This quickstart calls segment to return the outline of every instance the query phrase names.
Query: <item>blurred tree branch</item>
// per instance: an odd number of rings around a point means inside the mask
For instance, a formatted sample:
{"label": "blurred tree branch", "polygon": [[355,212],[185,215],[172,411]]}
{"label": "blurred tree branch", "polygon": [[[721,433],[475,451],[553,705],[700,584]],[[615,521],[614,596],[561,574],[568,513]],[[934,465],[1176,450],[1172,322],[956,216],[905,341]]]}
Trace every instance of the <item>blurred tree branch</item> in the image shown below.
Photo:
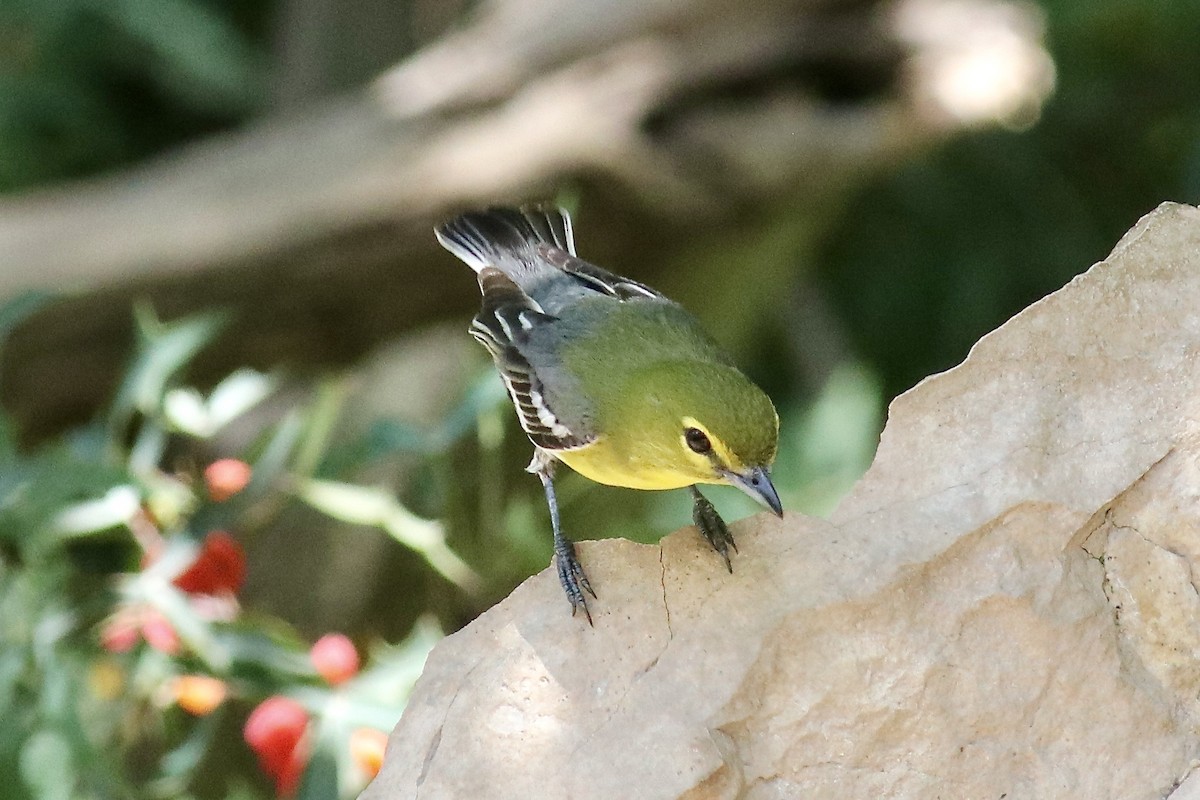
{"label": "blurred tree branch", "polygon": [[[456,307],[465,311],[474,287],[438,260],[429,225],[456,206],[549,196],[565,185],[588,188],[588,222],[581,249],[603,263],[654,280],[654,266],[679,240],[717,242],[724,233],[786,207],[794,218],[825,214],[858,180],[967,122],[934,107],[920,69],[957,34],[914,36],[904,30],[904,7],[938,8],[938,2],[761,0],[730,6],[712,1],[493,0],[478,7],[467,23],[382,75],[369,89],[185,149],[129,171],[0,201],[0,297],[35,288],[63,289],[72,294],[24,323],[7,346],[4,401],[35,433],[89,412],[106,390],[124,351],[131,299],[147,296],[167,319],[200,307],[227,306],[241,313],[204,371],[216,376],[234,364],[345,363],[392,336]],[[1025,11],[980,1],[979,9],[1008,9],[992,21],[1009,27]],[[1022,32],[1032,49],[1040,49],[1036,21]],[[1022,86],[1036,106],[1046,92]]]}

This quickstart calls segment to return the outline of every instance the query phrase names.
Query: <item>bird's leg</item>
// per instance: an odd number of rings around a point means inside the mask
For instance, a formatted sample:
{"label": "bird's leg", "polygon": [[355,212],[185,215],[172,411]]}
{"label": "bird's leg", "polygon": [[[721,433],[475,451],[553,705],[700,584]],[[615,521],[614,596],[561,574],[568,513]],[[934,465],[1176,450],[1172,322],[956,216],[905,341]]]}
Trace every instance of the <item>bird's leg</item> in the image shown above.
{"label": "bird's leg", "polygon": [[725,523],[709,500],[701,494],[697,487],[693,485],[690,489],[693,496],[693,519],[696,526],[723,559],[729,572],[732,573],[732,566],[728,551],[731,546],[736,554],[737,546]]}
{"label": "bird's leg", "polygon": [[597,598],[576,555],[574,543],[562,533],[557,501],[552,479],[553,461],[539,449],[527,469],[538,476],[542,483],[550,513],[553,533],[555,560],[559,580],[572,606],[572,617],[581,607],[590,625],[594,624],[583,591]]}
{"label": "bird's leg", "polygon": [[574,543],[562,533],[556,496],[551,477],[548,471],[541,471],[537,473],[542,482],[550,512],[553,534],[555,559],[559,580],[572,606],[572,616],[581,608],[588,619],[589,625],[593,624],[584,591],[596,597],[576,554]]}

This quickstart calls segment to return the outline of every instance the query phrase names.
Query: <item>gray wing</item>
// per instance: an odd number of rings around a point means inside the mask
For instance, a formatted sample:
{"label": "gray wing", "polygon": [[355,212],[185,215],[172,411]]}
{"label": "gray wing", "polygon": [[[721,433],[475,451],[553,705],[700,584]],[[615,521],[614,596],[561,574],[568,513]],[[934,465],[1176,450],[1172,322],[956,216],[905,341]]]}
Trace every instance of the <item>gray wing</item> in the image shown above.
{"label": "gray wing", "polygon": [[552,409],[544,379],[531,362],[532,340],[539,330],[555,322],[557,318],[544,313],[540,306],[521,290],[519,286],[499,269],[485,266],[479,273],[479,283],[483,297],[481,310],[472,322],[470,333],[490,352],[517,411],[521,427],[536,446],[549,451],[577,449],[597,438],[576,420],[571,427]]}

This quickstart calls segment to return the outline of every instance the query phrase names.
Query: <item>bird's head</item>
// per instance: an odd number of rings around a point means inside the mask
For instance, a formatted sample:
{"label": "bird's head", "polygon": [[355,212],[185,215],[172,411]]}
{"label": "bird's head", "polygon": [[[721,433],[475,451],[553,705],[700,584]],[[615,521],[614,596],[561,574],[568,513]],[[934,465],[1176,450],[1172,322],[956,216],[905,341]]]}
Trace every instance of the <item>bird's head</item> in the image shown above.
{"label": "bird's head", "polygon": [[626,399],[638,407],[629,410],[631,417],[641,420],[639,436],[648,446],[646,456],[657,470],[674,473],[679,485],[701,483],[734,485],[782,517],[782,508],[768,471],[777,451],[779,420],[774,406],[764,392],[737,369],[724,364],[685,362],[661,364],[639,376]]}

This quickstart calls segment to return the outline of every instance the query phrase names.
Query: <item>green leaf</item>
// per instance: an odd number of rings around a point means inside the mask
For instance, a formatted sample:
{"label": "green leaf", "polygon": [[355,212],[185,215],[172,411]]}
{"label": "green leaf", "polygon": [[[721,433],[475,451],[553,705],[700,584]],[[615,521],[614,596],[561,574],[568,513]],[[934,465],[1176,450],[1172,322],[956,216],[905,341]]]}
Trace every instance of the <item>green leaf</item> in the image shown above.
{"label": "green leaf", "polygon": [[829,514],[870,465],[877,443],[884,403],[881,381],[875,373],[858,363],[848,362],[838,366],[827,380],[815,402],[802,411],[784,414],[790,421],[781,432],[780,456],[773,470],[785,507],[816,515]]}
{"label": "green leaf", "polygon": [[[357,525],[385,527],[393,515],[399,514],[407,517],[408,511],[402,510],[390,492],[385,489],[368,487],[323,480],[309,480],[301,483],[300,494],[301,498],[317,509],[337,519]],[[429,523],[429,526],[415,526],[405,531],[406,543],[415,549],[425,546],[438,535],[434,529],[435,523]],[[407,518],[397,527],[405,527]]]}
{"label": "green leaf", "polygon": [[480,415],[489,409],[506,402],[507,394],[497,373],[489,368],[481,374],[468,391],[463,400],[445,419],[437,437],[440,450],[444,450],[456,441],[474,430]]}
{"label": "green leaf", "polygon": [[432,567],[453,583],[468,592],[475,592],[481,584],[479,576],[454,553],[445,542],[443,526],[438,521],[419,518],[401,505],[389,490],[314,479],[304,479],[297,484],[297,493],[300,498],[313,507],[335,518],[352,524],[381,528],[399,542],[421,554]]}
{"label": "green leaf", "polygon": [[[171,784],[175,786],[174,795],[183,787],[183,782],[178,780],[187,778],[197,767],[211,747],[220,728],[221,714],[216,713],[205,716],[196,722],[188,736],[175,748],[164,754],[160,762],[162,777],[160,781],[164,784]],[[156,788],[166,788],[164,785]]]}
{"label": "green leaf", "polygon": [[107,14],[109,21],[135,39],[153,54],[156,62],[153,74],[161,84],[196,108],[226,112],[231,107],[249,110],[262,98],[263,88],[261,61],[236,28],[203,4],[186,0],[108,0],[94,5],[97,9]]}
{"label": "green leaf", "polygon": [[213,429],[203,397],[199,391],[191,387],[183,387],[170,390],[164,397],[163,413],[168,423],[176,429],[189,435],[203,438],[211,435]]}
{"label": "green leaf", "polygon": [[430,434],[420,427],[401,420],[383,419],[373,421],[362,435],[348,442],[333,446],[324,455],[314,474],[319,477],[330,477],[352,473],[366,465],[394,454],[424,454],[430,450]]}
{"label": "green leaf", "polygon": [[144,424],[140,426],[133,444],[130,448],[127,463],[130,470],[134,473],[140,475],[150,475],[154,473],[164,454],[168,443],[168,432],[154,420],[146,420]]}
{"label": "green leaf", "polygon": [[141,497],[137,489],[130,485],[118,485],[107,490],[103,496],[70,505],[61,510],[54,519],[53,526],[59,535],[71,537],[105,531],[115,527],[128,525],[140,509]]}
{"label": "green leaf", "polygon": [[210,393],[206,405],[209,420],[214,430],[218,430],[259,403],[271,394],[275,388],[275,380],[269,376],[251,369],[243,368],[235,371],[222,380]]}
{"label": "green leaf", "polygon": [[[461,402],[435,427],[399,419],[382,419],[374,421],[361,437],[326,454],[316,474],[323,476],[342,475],[382,458],[397,454],[426,456],[445,453],[464,437],[474,432],[481,419],[487,421],[491,412],[507,403],[507,395],[497,374],[489,367],[467,390]],[[493,425],[489,430],[493,440],[496,429]]]}
{"label": "green leaf", "polygon": [[[18,460],[16,434],[9,416],[0,409],[0,487],[4,486],[3,474],[13,467]],[[0,504],[2,502],[4,489],[0,488]]]}
{"label": "green leaf", "polygon": [[349,391],[348,381],[339,378],[322,381],[315,400],[311,405],[306,415],[305,433],[296,452],[292,467],[293,472],[306,476],[313,474],[319,464],[322,455],[326,450]]}
{"label": "green leaf", "polygon": [[258,458],[253,462],[251,482],[235,499],[245,502],[250,502],[263,496],[276,485],[278,479],[286,473],[288,462],[297,449],[305,431],[303,415],[294,408],[278,424]]}
{"label": "green leaf", "polygon": [[32,290],[23,293],[0,305],[0,340],[6,338],[16,327],[56,298],[54,294],[43,290]]}
{"label": "green leaf", "polygon": [[231,655],[232,662],[230,676],[263,685],[265,693],[298,681],[306,681],[315,677],[315,670],[307,653],[307,645],[278,620],[258,618],[251,623],[243,622],[221,627],[213,632],[216,638]]}
{"label": "green leaf", "polygon": [[331,735],[322,728],[318,735],[315,746],[305,771],[297,796],[299,800],[333,800],[340,796],[338,762],[337,754],[343,743],[340,738]]}
{"label": "green leaf", "polygon": [[[26,668],[26,651],[10,639],[5,649],[0,652],[0,719],[12,719],[15,715],[13,711],[17,701],[17,690]],[[0,628],[6,635],[10,632],[5,628]],[[4,573],[0,568],[0,580]],[[4,584],[0,581],[0,588]]]}
{"label": "green leaf", "polygon": [[[33,460],[19,464],[18,468],[0,475],[0,513],[4,514],[6,524],[0,527],[0,538],[12,538],[27,555],[41,546],[58,546],[64,533],[79,534],[99,529],[100,517],[107,517],[111,524],[120,524],[119,514],[114,518],[110,513],[119,505],[127,511],[126,493],[119,492],[107,500],[113,503],[110,507],[102,502],[90,509],[79,505],[103,500],[112,489],[129,484],[129,477],[124,470],[94,461],[80,460],[68,447],[56,447]],[[74,510],[64,520],[58,517],[69,510]]]}
{"label": "green leaf", "polygon": [[32,734],[21,750],[19,767],[23,781],[40,800],[70,800],[75,782],[75,772],[73,754],[68,740],[59,732],[49,728],[44,728]]}
{"label": "green leaf", "polygon": [[28,291],[0,305],[0,347],[15,328],[54,299],[54,295],[44,291]]}
{"label": "green leaf", "polygon": [[210,437],[224,426],[260,402],[274,390],[274,383],[269,377],[251,369],[242,369],[234,372],[217,385],[206,400],[197,389],[186,387],[173,389],[166,393],[163,403],[163,413],[170,425],[179,430],[193,436],[204,438]]}
{"label": "green leaf", "polygon": [[343,712],[351,727],[372,727],[388,732],[396,725],[431,650],[445,635],[433,615],[427,615],[418,619],[410,634],[397,645],[380,644],[370,648],[369,666],[344,687],[346,706]]}
{"label": "green leaf", "polygon": [[150,307],[143,304],[134,309],[138,335],[138,350],[119,389],[110,414],[110,434],[120,434],[136,412],[151,415],[157,412],[171,380],[207,344],[212,340],[227,321],[229,315],[218,312],[200,314],[169,323],[159,321]]}

